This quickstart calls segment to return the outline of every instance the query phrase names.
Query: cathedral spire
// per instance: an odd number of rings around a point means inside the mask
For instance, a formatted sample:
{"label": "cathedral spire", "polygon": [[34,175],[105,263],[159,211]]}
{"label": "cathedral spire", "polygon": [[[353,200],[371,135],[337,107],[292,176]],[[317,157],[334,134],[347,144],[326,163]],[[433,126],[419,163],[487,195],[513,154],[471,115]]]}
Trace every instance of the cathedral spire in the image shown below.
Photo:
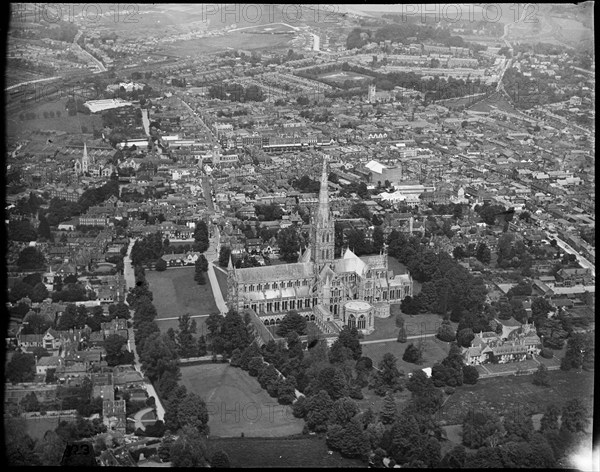
{"label": "cathedral spire", "polygon": [[328,159],[328,155],[324,155],[322,172],[320,186],[319,202],[318,215],[318,219],[319,223],[326,223],[329,219],[329,209],[328,186],[328,174],[327,169]]}

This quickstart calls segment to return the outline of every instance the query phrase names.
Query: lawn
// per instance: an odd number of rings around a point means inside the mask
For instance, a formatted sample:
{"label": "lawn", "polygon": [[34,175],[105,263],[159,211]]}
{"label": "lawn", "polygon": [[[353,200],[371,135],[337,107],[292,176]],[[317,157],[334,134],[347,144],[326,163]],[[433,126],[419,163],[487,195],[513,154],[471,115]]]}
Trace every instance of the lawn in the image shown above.
{"label": "lawn", "polygon": [[511,407],[519,406],[530,408],[533,413],[542,413],[548,404],[553,403],[561,406],[569,399],[580,398],[593,412],[593,388],[594,374],[589,372],[559,371],[549,372],[551,387],[533,386],[531,375],[523,376],[508,376],[480,379],[477,384],[457,388],[455,393],[450,397],[440,412],[440,419],[449,424],[460,424],[466,412],[473,408],[483,409],[500,412],[505,411]]}
{"label": "lawn", "polygon": [[[432,334],[436,333],[443,319],[439,316],[434,314],[429,314],[409,315],[403,314],[407,336],[418,336],[422,334]],[[362,341],[368,341],[393,338],[397,337],[399,329],[396,325],[396,315],[399,310],[399,304],[391,305],[391,315],[387,318],[375,318],[375,329],[373,333],[364,337]],[[456,329],[457,323],[451,323]]]}
{"label": "lawn", "polygon": [[205,364],[181,367],[182,377],[180,383],[185,386],[189,392],[193,392],[201,396],[206,401],[209,414],[210,435],[218,437],[239,437],[243,434],[247,437],[283,437],[301,433],[304,426],[304,421],[293,416],[289,406],[280,405],[262,389],[257,380],[241,369],[224,364]]}
{"label": "lawn", "polygon": [[43,439],[44,436],[47,431],[54,431],[58,426],[60,421],[65,421],[72,422],[76,420],[76,416],[44,416],[25,418],[24,419],[26,426],[26,433],[34,439],[39,440]]}
{"label": "lawn", "polygon": [[153,295],[153,301],[158,313],[157,319],[164,318],[177,317],[187,313],[194,315],[205,315],[219,312],[215,302],[209,278],[205,277],[206,285],[198,285],[194,280],[194,267],[181,267],[160,272],[147,270],[146,277]]}
{"label": "lawn", "polygon": [[[208,315],[212,313],[219,313],[212,291],[210,280],[206,274],[206,285],[198,285],[193,279],[194,267],[182,267],[159,272],[150,270],[146,272],[146,277],[153,295],[153,301],[158,313],[156,320],[160,329],[164,334],[169,328],[178,329],[178,319],[161,321],[160,319],[178,317],[187,313],[191,315]],[[206,334],[204,324],[206,317],[201,318],[192,318],[196,321],[197,329],[197,334]]]}
{"label": "lawn", "polygon": [[450,344],[441,341],[434,337],[430,337],[422,339],[423,347],[423,362],[419,365],[406,362],[401,359],[407,347],[411,342],[417,345],[419,341],[418,339],[410,340],[406,343],[400,343],[393,341],[383,343],[367,344],[362,345],[362,354],[369,357],[373,360],[374,365],[377,365],[383,357],[385,353],[392,353],[397,359],[397,366],[399,370],[403,371],[407,374],[415,370],[433,366],[436,362],[440,361],[446,357],[450,348]]}
{"label": "lawn", "polygon": [[321,468],[328,467],[367,467],[361,460],[344,458],[337,452],[330,453],[324,439],[316,436],[301,436],[303,437],[273,439],[257,438],[229,438],[209,439],[208,446],[210,451],[223,450],[228,454],[232,468],[303,467],[317,467]]}

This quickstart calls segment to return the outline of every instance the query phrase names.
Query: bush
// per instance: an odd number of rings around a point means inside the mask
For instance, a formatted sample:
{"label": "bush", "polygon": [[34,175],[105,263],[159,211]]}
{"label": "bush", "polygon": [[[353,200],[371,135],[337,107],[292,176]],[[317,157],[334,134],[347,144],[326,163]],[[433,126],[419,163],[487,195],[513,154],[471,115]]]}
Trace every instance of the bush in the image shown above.
{"label": "bush", "polygon": [[554,354],[554,351],[551,349],[546,347],[542,349],[540,353],[541,356],[547,359],[549,359],[553,358]]}
{"label": "bush", "polygon": [[444,391],[447,395],[451,395],[455,392],[455,388],[453,387],[446,387],[444,390]]}

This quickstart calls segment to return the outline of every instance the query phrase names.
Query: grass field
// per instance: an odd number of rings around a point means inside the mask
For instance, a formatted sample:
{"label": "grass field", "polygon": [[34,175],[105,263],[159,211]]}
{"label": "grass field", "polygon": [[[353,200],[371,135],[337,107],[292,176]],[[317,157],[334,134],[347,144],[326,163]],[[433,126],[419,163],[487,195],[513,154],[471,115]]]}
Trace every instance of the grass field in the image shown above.
{"label": "grass field", "polygon": [[228,454],[232,468],[268,468],[279,467],[283,468],[294,467],[367,467],[364,463],[358,460],[344,458],[337,451],[330,454],[324,438],[320,438],[316,436],[305,436],[296,438],[267,439],[261,438],[249,438],[213,439],[209,440],[208,445],[210,451],[223,450]]}
{"label": "grass field", "polygon": [[[210,282],[206,275],[206,285],[198,285],[193,279],[194,267],[184,267],[180,268],[170,269],[162,272],[147,271],[146,277],[153,295],[153,301],[158,313],[157,319],[161,332],[166,332],[170,327],[177,328],[178,320],[158,321],[163,318],[178,317],[187,313],[191,315],[206,315],[219,312],[214,299]],[[204,318],[196,318],[197,328],[197,333],[202,334]]]}
{"label": "grass field", "polygon": [[459,388],[450,397],[439,413],[439,419],[444,421],[448,424],[460,424],[467,411],[473,408],[502,412],[512,407],[521,407],[530,409],[532,413],[543,413],[546,405],[554,403],[561,407],[568,400],[578,398],[586,404],[591,412],[593,407],[593,390],[594,374],[589,372],[559,371],[549,372],[551,387],[533,386],[531,375],[498,377],[486,379],[480,379],[477,384]]}
{"label": "grass field", "polygon": [[181,367],[182,377],[180,383],[185,386],[189,392],[193,392],[201,396],[208,403],[210,435],[218,437],[240,437],[242,433],[247,437],[283,437],[301,433],[304,426],[304,420],[293,417],[290,406],[280,405],[263,390],[257,380],[241,369],[232,367],[227,364],[203,364],[205,365],[187,366]]}
{"label": "grass field", "polygon": [[372,78],[361,74],[350,71],[333,71],[335,72],[330,72],[320,75],[319,78],[335,81],[343,82],[347,80],[350,80],[358,82],[365,80],[371,80]]}
{"label": "grass field", "polygon": [[[10,104],[11,112],[6,121],[6,132],[8,136],[16,136],[20,135],[24,132],[29,132],[37,130],[49,130],[64,131],[72,135],[78,135],[82,133],[82,128],[87,128],[87,132],[91,133],[93,129],[102,129],[102,119],[100,115],[87,115],[79,113],[75,116],[69,116],[66,106],[66,98],[62,98],[58,99],[46,96],[51,92],[57,90],[58,85],[54,84],[46,89],[39,86],[38,98],[30,102],[23,104],[14,103]],[[32,119],[26,119],[26,113],[35,113],[36,118]],[[44,112],[50,112],[54,112],[54,117],[44,117]],[[61,117],[57,117],[57,112],[60,112]]]}
{"label": "grass field", "polygon": [[419,365],[406,362],[401,359],[407,347],[411,343],[418,345],[419,340],[410,340],[406,343],[399,343],[395,341],[385,342],[387,343],[368,344],[362,345],[362,354],[369,357],[373,360],[374,365],[378,364],[386,353],[392,353],[397,359],[397,368],[407,374],[415,370],[430,367],[435,363],[446,357],[449,351],[450,344],[441,341],[434,337],[423,338],[423,362]]}
{"label": "grass field", "polygon": [[160,52],[174,55],[180,57],[211,53],[216,53],[226,51],[230,49],[242,49],[246,50],[263,49],[274,49],[285,48],[291,39],[291,35],[251,34],[244,34],[243,31],[238,31],[219,36],[215,36],[172,43],[168,46],[161,48]]}
{"label": "grass field", "polygon": [[74,421],[77,419],[73,416],[60,416],[62,417],[55,416],[51,417],[47,416],[45,417],[40,417],[26,418],[24,419],[26,426],[26,433],[34,439],[42,439],[47,431],[54,431],[58,426],[60,421]]}

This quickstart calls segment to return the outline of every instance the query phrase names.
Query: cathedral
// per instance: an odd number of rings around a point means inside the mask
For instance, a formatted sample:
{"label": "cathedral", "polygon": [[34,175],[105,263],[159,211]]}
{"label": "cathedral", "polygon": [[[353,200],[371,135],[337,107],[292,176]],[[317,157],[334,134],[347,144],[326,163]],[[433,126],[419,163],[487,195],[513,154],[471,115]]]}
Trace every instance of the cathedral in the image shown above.
{"label": "cathedral", "polygon": [[327,159],[325,155],[321,177],[318,210],[312,215],[310,244],[296,263],[236,269],[230,261],[227,272],[228,306],[237,310],[252,309],[265,325],[277,325],[289,311],[294,310],[314,322],[326,334],[337,334],[345,325],[355,327],[366,336],[375,330],[375,318],[385,318],[390,316],[390,304],[399,302],[407,296],[413,296],[413,282],[410,274],[395,275],[388,268],[387,248],[379,255],[359,257],[348,248],[340,259],[334,259],[335,232],[334,221],[329,208]]}

